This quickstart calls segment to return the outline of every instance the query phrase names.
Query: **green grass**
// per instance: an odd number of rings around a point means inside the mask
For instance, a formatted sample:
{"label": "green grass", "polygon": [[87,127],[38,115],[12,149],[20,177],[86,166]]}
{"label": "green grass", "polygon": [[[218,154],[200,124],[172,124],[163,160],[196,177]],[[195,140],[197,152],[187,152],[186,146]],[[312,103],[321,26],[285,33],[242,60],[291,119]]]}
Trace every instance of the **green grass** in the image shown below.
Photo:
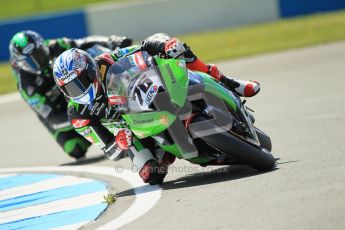
{"label": "green grass", "polygon": [[340,11],[334,13],[322,14],[290,19],[275,21],[277,22],[268,23],[235,29],[222,30],[188,35],[178,37],[182,40],[188,43],[197,53],[201,57],[208,61],[213,61],[223,59],[227,59],[263,53],[307,46],[345,39],[345,11]]}
{"label": "green grass", "polygon": [[[333,13],[316,15],[285,20],[235,29],[222,30],[191,34],[182,36],[178,36],[181,40],[188,43],[196,54],[207,62],[228,59],[257,54],[307,46],[345,39],[345,10]],[[5,63],[0,66],[0,71],[2,75],[0,78],[0,94],[15,90],[14,78],[10,74],[10,69]]]}
{"label": "green grass", "polygon": [[2,94],[12,92],[16,90],[16,84],[14,76],[12,76],[11,68],[9,64],[7,63],[1,63],[0,66],[0,94]]}
{"label": "green grass", "polygon": [[69,0],[2,0],[0,10],[0,20],[9,18],[27,16],[34,15],[38,13],[51,12],[80,8],[88,4],[103,2],[123,2],[129,0]]}

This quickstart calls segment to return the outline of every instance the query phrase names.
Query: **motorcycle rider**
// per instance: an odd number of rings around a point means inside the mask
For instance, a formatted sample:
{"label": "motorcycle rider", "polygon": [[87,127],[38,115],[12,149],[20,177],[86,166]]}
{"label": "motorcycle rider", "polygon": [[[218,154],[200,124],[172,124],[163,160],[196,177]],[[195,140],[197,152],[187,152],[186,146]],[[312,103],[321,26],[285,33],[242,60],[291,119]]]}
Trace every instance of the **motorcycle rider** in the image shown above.
{"label": "motorcycle rider", "polygon": [[[146,51],[150,55],[162,55],[168,58],[181,58],[185,60],[189,69],[208,73],[209,74],[224,84],[240,96],[253,96],[259,92],[260,88],[259,83],[252,81],[245,81],[232,79],[227,77],[220,72],[215,65],[208,65],[194,55],[188,46],[175,38],[171,38],[166,34],[158,33],[144,40],[141,45],[134,46],[123,49],[117,49],[111,53],[104,53],[93,59],[86,53],[78,49],[73,49],[63,52],[56,60],[53,67],[54,77],[57,84],[69,100],[68,115],[72,124],[78,132],[88,140],[102,149],[107,157],[112,160],[119,160],[126,150],[134,165],[139,170],[139,174],[145,183],[156,184],[162,183],[167,171],[168,166],[174,162],[175,157],[170,154],[154,148],[151,144],[149,140],[133,138],[132,132],[126,126],[125,121],[121,119],[121,98],[107,98],[106,91],[106,74],[109,68],[114,62],[127,55],[141,51]],[[110,132],[103,124],[110,120],[115,123],[116,128]]]}
{"label": "motorcycle rider", "polygon": [[67,154],[72,157],[78,160],[83,158],[90,143],[80,136],[69,123],[66,111],[67,109],[67,103],[63,95],[55,83],[52,76],[52,61],[61,53],[73,47],[77,47],[84,50],[89,48],[96,44],[106,47],[112,50],[116,47],[125,47],[131,45],[132,40],[125,37],[114,35],[109,37],[99,36],[91,36],[79,39],[62,38],[46,40],[43,40],[42,36],[33,31],[26,30],[16,33],[12,38],[9,46],[11,66],[17,82],[17,87],[23,99],[36,113],[39,119],[52,135]]}

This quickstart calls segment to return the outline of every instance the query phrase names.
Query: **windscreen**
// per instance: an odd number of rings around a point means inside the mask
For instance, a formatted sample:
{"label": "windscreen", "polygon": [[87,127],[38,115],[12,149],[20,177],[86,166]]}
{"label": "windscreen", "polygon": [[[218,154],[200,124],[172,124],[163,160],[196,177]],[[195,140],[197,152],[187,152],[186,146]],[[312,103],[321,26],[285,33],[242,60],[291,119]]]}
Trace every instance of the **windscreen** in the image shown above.
{"label": "windscreen", "polygon": [[120,60],[112,65],[108,71],[106,79],[107,89],[107,94],[109,99],[110,105],[121,105],[126,111],[135,112],[151,110],[150,105],[161,87],[163,87],[160,78],[160,73],[157,67],[149,67],[143,68],[133,63],[133,58],[129,56]]}

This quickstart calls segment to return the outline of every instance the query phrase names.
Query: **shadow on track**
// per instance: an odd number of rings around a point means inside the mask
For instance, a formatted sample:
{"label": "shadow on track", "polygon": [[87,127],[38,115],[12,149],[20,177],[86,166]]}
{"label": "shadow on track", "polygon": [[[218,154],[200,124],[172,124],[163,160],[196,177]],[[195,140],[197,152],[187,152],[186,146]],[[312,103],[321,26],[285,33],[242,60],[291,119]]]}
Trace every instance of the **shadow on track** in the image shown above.
{"label": "shadow on track", "polygon": [[65,166],[82,165],[95,163],[106,160],[105,156],[98,156],[96,157],[88,158],[84,160],[80,161],[76,161],[68,163],[61,164],[60,166]]}
{"label": "shadow on track", "polygon": [[293,160],[289,161],[281,162],[275,163],[278,165],[286,164],[295,163],[299,162],[301,160]]}
{"label": "shadow on track", "polygon": [[260,172],[254,169],[244,165],[236,165],[232,166],[224,167],[207,172],[204,172],[192,174],[182,177],[172,181],[168,181],[162,184],[161,186],[163,190],[168,190],[184,188],[197,186],[216,183],[227,181],[236,180],[248,177],[256,176],[267,173],[271,173],[279,168],[275,168],[274,170],[266,172]]}
{"label": "shadow on track", "polygon": [[[267,173],[271,173],[278,169],[277,167],[271,171],[265,172],[260,172],[247,166],[243,165],[236,165],[232,166],[228,166],[215,169],[211,171],[206,172],[194,173],[171,181],[167,181],[159,186],[164,190],[168,190],[179,189],[209,184],[217,183],[225,181],[235,180],[244,178],[249,177],[256,176]],[[134,195],[134,189],[129,189],[131,190],[126,190],[118,193],[116,197],[123,197],[130,196]],[[148,185],[147,185],[136,188],[142,193],[148,192],[151,190],[146,189]]]}

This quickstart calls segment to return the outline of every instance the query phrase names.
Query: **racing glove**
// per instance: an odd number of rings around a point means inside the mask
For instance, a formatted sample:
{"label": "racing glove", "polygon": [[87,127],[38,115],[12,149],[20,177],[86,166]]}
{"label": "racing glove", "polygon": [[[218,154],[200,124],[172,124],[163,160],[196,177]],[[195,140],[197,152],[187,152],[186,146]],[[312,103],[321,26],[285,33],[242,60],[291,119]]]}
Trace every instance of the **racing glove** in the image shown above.
{"label": "racing glove", "polygon": [[132,141],[133,137],[132,136],[132,132],[127,128],[120,130],[115,137],[115,140],[112,145],[107,148],[104,149],[106,157],[111,160],[114,161],[118,160],[124,157],[125,154],[128,149],[132,146]]}
{"label": "racing glove", "polygon": [[162,33],[158,33],[151,36],[143,41],[141,45],[142,45],[142,50],[146,51],[150,55],[152,56],[157,55],[162,55],[163,57],[170,58],[179,58],[183,59],[187,62],[185,63],[191,63],[198,59],[197,58],[190,49],[187,45],[188,44],[183,43],[176,38],[171,38],[166,34]]}
{"label": "racing glove", "polygon": [[127,128],[118,132],[115,138],[117,147],[122,150],[126,150],[132,145],[132,141],[133,137],[132,136],[132,132],[128,129]]}
{"label": "racing glove", "polygon": [[162,33],[158,33],[149,37],[142,41],[141,46],[144,51],[148,52],[148,54],[152,56],[160,54],[164,54],[164,49],[165,43],[171,38],[166,34]]}
{"label": "racing glove", "polygon": [[176,58],[181,56],[182,55],[187,51],[189,50],[189,47],[184,43],[183,43],[176,38],[173,38],[165,42],[164,47],[164,54],[172,58]]}

